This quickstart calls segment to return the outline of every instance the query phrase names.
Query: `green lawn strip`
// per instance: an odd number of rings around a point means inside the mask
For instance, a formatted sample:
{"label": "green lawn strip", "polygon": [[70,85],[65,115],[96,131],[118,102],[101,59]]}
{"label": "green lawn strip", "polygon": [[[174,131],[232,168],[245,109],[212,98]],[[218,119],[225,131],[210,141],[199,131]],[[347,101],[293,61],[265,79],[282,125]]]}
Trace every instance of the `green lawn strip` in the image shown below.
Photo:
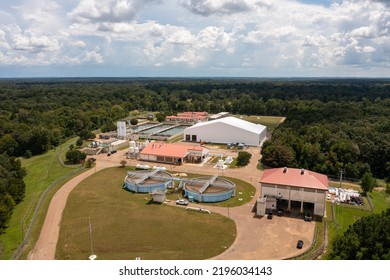
{"label": "green lawn strip", "polygon": [[80,170],[78,171],[73,171],[72,173],[65,175],[63,180],[61,180],[49,191],[47,193],[41,205],[34,224],[31,231],[30,236],[27,243],[24,248],[22,253],[19,259],[23,260],[28,258],[28,253],[34,248],[35,244],[39,237],[40,232],[47,214],[47,211],[49,207],[51,200],[57,191],[68,181],[86,170]]}
{"label": "green lawn strip", "polygon": [[243,116],[237,115],[234,117],[240,118],[247,121],[257,124],[259,124],[263,125],[267,127],[267,132],[272,132],[280,123],[283,118],[284,117],[270,116]]}
{"label": "green lawn strip", "polygon": [[22,227],[25,234],[31,222],[35,209],[40,198],[48,186],[57,179],[69,173],[75,172],[75,169],[62,166],[57,157],[59,149],[55,150],[51,150],[45,154],[27,159],[21,159],[23,167],[25,167],[27,171],[27,175],[24,179],[26,186],[26,192],[24,200],[14,208],[12,217],[4,234],[0,235],[0,259],[10,259],[13,253],[18,247],[22,240]]}
{"label": "green lawn strip", "polygon": [[374,205],[374,211],[375,213],[379,213],[385,210],[390,207],[390,196],[385,193],[385,191],[372,191],[374,192],[370,192],[369,194]]}
{"label": "green lawn strip", "polygon": [[179,207],[150,203],[150,194],[135,194],[122,189],[123,180],[127,169],[116,167],[102,170],[80,183],[70,194],[61,224],[61,229],[56,254],[56,259],[87,259],[91,253],[89,222],[91,220],[93,251],[99,259],[134,259],[138,257],[142,259],[206,259],[221,253],[232,244],[236,235],[235,222],[221,215],[186,211],[184,207]]}

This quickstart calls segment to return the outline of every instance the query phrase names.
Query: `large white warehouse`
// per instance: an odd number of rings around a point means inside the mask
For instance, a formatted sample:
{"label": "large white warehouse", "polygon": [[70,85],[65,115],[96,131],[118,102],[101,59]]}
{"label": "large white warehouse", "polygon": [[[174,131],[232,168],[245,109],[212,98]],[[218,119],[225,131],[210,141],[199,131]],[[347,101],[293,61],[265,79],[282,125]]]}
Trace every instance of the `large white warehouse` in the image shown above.
{"label": "large white warehouse", "polygon": [[255,146],[261,145],[266,138],[266,127],[260,124],[256,124],[233,117],[227,117],[207,122],[198,123],[184,130],[184,140],[192,142],[202,142],[221,143],[225,144],[232,143],[242,143],[246,145]]}

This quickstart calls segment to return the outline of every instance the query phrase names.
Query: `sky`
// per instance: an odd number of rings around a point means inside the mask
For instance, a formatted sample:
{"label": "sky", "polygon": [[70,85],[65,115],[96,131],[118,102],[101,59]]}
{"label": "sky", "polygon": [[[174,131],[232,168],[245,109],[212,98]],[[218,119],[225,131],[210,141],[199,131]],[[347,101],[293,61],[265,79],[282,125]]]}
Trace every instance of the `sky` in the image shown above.
{"label": "sky", "polygon": [[248,77],[390,77],[390,0],[150,0],[2,0],[0,4],[0,78],[11,77]]}

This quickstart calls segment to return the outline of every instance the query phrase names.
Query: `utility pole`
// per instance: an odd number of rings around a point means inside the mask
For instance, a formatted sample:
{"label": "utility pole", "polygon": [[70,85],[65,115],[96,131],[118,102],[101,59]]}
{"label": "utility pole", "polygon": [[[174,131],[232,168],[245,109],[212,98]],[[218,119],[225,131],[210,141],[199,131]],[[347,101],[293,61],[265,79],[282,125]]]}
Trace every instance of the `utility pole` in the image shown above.
{"label": "utility pole", "polygon": [[345,171],[345,169],[341,168],[339,168],[340,178],[340,189],[342,186],[342,182],[343,174],[347,173]]}
{"label": "utility pole", "polygon": [[95,260],[97,256],[95,255],[94,255],[93,251],[93,247],[92,232],[92,227],[90,219],[90,215],[89,218],[89,224],[90,240],[91,250],[91,254],[89,258],[91,260]]}

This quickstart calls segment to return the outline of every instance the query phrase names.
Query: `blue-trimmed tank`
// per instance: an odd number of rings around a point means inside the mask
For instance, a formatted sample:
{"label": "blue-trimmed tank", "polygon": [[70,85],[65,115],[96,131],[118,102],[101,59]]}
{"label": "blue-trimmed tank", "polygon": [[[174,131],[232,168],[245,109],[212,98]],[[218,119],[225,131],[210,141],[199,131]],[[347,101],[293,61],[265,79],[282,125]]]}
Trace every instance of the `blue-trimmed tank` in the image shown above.
{"label": "blue-trimmed tank", "polygon": [[159,169],[152,170],[134,171],[129,171],[125,178],[123,188],[133,192],[140,193],[150,193],[155,190],[165,190],[173,185],[173,180],[171,175],[167,172],[163,170]]}
{"label": "blue-trimmed tank", "polygon": [[186,181],[183,186],[185,196],[194,200],[198,202],[207,202],[211,203],[224,201],[230,199],[235,193],[236,186],[233,182],[227,179],[216,176],[211,177],[202,177]]}

